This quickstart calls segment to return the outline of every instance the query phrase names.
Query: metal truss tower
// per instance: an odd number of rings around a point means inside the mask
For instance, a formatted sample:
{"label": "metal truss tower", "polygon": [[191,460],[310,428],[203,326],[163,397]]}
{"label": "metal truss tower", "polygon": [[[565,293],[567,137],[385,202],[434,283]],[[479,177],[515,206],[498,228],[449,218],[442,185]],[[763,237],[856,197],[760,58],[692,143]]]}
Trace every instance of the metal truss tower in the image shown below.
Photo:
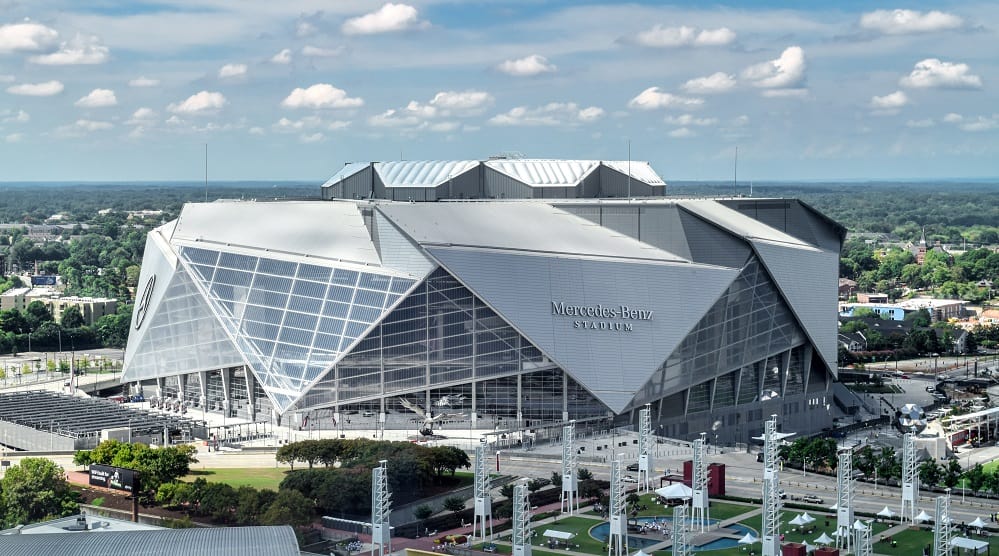
{"label": "metal truss tower", "polygon": [[638,439],[639,453],[639,492],[647,492],[652,490],[653,484],[654,467],[651,410],[650,404],[646,404],[644,408],[639,411],[639,435]]}
{"label": "metal truss tower", "polygon": [[687,540],[687,529],[686,524],[687,520],[686,511],[686,505],[674,506],[673,512],[672,525],[672,556],[689,556],[691,552]]}
{"label": "metal truss tower", "polygon": [[778,451],[780,441],[794,434],[777,432],[777,415],[772,415],[770,419],[765,422],[764,434],[762,438],[764,445],[763,502],[761,541],[762,540],[761,556],[780,556],[780,517],[782,505],[779,493],[779,474]]}
{"label": "metal truss tower", "polygon": [[531,556],[532,552],[531,541],[531,514],[526,479],[514,486],[513,509],[513,513],[512,552],[513,556]]}
{"label": "metal truss tower", "polygon": [[902,471],[902,502],[900,516],[901,520],[914,523],[918,511],[917,506],[919,495],[919,483],[918,464],[915,445],[915,435],[911,432],[905,434],[903,438]]}
{"label": "metal truss tower", "polygon": [[377,543],[379,556],[384,556],[386,544],[389,548],[387,552],[391,553],[391,536],[389,518],[391,511],[391,493],[388,488],[387,460],[380,460],[379,465],[372,470],[371,532],[372,536],[371,554],[373,555]]}
{"label": "metal truss tower", "polygon": [[579,507],[577,471],[578,463],[578,456],[576,452],[574,433],[574,421],[570,421],[567,425],[563,426],[562,449],[562,488],[560,503],[560,512],[572,515],[574,511],[578,512]]}
{"label": "metal truss tower", "polygon": [[480,531],[479,537],[486,541],[486,522],[489,522],[489,538],[492,538],[492,508],[490,492],[491,484],[488,468],[486,464],[486,440],[482,438],[475,451],[474,486],[474,512],[472,532],[473,537]]}
{"label": "metal truss tower", "polygon": [[[851,545],[856,537],[850,530],[854,525],[854,517],[853,502],[854,496],[852,470],[852,450],[841,450],[838,454],[837,477],[837,528],[836,547],[846,552],[851,551]],[[858,544],[857,550],[861,550]]]}
{"label": "metal truss tower", "polygon": [[853,532],[852,536],[849,528],[844,534],[854,537],[855,556],[873,556],[871,537],[871,527],[858,520],[853,525]]}
{"label": "metal truss tower", "polygon": [[952,526],[950,512],[950,492],[948,488],[946,495],[937,497],[935,504],[934,529],[934,539],[932,556],[950,556],[952,552],[951,541]]}
{"label": "metal truss tower", "polygon": [[627,543],[627,513],[621,464],[621,458],[613,459],[611,467],[611,475],[609,495],[609,501],[610,509],[609,513],[610,523],[609,533],[607,541],[608,551],[608,556],[627,556],[629,551]]}
{"label": "metal truss tower", "polygon": [[709,522],[709,508],[707,463],[705,455],[706,433],[702,432],[699,438],[694,440],[693,445],[692,481],[692,517],[691,528],[699,528],[700,532],[704,532]]}

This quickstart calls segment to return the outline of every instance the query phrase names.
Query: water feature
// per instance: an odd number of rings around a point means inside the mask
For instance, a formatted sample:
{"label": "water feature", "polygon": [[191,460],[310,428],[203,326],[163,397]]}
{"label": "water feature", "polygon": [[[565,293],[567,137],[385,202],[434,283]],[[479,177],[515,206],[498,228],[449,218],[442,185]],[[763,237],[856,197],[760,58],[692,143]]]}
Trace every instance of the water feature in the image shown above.
{"label": "water feature", "polygon": [[[633,550],[646,548],[668,540],[667,536],[654,532],[647,536],[635,536],[634,533],[628,535],[628,547]],[[738,546],[737,538],[721,538],[693,548],[694,551],[708,551],[729,548]],[[607,542],[610,525],[608,521],[592,527],[589,532],[592,537],[603,542]],[[642,524],[659,523],[664,523],[666,531],[672,532],[672,519],[668,517],[656,516],[658,517],[643,517],[637,518],[637,522]],[[725,527],[735,532],[741,537],[748,532],[758,536],[755,530],[737,523]],[[712,527],[717,526],[718,520],[712,519],[708,521]],[[630,519],[628,523],[635,523],[636,519]],[[692,533],[687,533],[689,538]]]}

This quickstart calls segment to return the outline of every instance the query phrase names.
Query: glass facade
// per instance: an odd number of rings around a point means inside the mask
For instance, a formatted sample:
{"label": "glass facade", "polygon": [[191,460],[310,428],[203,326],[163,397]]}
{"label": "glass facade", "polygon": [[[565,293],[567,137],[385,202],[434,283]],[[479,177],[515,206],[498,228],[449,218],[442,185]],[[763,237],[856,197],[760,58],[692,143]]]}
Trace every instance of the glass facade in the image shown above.
{"label": "glass facade", "polygon": [[[519,408],[524,418],[561,420],[564,409],[574,418],[606,414],[606,408],[584,389],[544,357],[542,353],[445,270],[437,269],[411,293],[317,384],[295,406],[301,409],[328,406],[354,407],[365,402],[402,394],[414,398],[421,406],[429,402],[460,394],[466,402],[472,397],[471,384],[475,385],[476,411],[481,414],[516,417]],[[388,401],[387,408],[400,407],[397,401]],[[523,371],[536,371],[521,376],[518,390],[518,377]],[[568,388],[569,396],[562,395]]]}
{"label": "glass facade", "polygon": [[410,278],[190,247],[180,247],[180,255],[208,294],[209,301],[225,327],[235,337],[241,351],[280,410],[285,410],[316,380],[404,294],[416,281]]}
{"label": "glass facade", "polygon": [[[655,402],[671,392],[687,390],[686,413],[757,401],[763,391],[771,390],[780,395],[803,391],[803,372],[801,351],[807,340],[765,269],[755,258],[751,258],[733,283],[691,331],[637,395],[633,406]],[[781,354],[792,353],[789,367]]]}

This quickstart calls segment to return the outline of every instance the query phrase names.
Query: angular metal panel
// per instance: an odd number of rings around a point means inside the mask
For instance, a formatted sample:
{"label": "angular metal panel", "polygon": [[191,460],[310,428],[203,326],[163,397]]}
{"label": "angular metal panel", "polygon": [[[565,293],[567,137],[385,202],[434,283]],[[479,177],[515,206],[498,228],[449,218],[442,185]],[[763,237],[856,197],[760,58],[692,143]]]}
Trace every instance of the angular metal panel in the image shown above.
{"label": "angular metal panel", "polygon": [[418,245],[406,236],[377,209],[374,214],[376,235],[383,266],[407,273],[418,279],[422,279],[438,266],[430,258],[426,256]]}
{"label": "angular metal panel", "polygon": [[690,259],[702,263],[713,264],[735,268],[741,268],[748,259],[751,253],[749,245],[743,240],[680,208],[678,214],[689,250]]}
{"label": "angular metal panel", "polygon": [[[736,276],[737,270],[686,264],[615,262],[588,259],[524,255],[484,250],[430,247],[429,253],[472,291],[613,411],[620,412],[631,400],[640,386],[646,382],[705,311]],[[622,313],[625,306],[630,314]]]}
{"label": "angular metal panel", "polygon": [[806,333],[818,350],[832,373],[836,369],[837,353],[836,347],[837,327],[836,315],[838,294],[838,253],[828,252],[813,248],[803,249],[770,242],[755,240],[752,245],[787,300],[789,306],[801,323]]}
{"label": "angular metal panel", "polygon": [[268,203],[248,202],[192,203],[184,206],[172,238],[172,243],[179,240],[194,243],[213,243],[219,248],[234,246],[287,253],[305,254],[309,256],[377,265],[379,260],[361,216],[358,206],[353,202],[317,201],[313,202],[280,202]]}

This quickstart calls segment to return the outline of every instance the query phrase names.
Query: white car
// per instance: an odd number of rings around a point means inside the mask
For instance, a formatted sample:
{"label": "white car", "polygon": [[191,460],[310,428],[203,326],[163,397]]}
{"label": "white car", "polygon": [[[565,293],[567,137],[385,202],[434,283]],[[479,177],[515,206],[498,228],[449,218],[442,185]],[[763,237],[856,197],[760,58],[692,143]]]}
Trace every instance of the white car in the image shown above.
{"label": "white car", "polygon": [[630,475],[627,475],[621,478],[622,482],[629,483],[638,483],[638,479]]}

